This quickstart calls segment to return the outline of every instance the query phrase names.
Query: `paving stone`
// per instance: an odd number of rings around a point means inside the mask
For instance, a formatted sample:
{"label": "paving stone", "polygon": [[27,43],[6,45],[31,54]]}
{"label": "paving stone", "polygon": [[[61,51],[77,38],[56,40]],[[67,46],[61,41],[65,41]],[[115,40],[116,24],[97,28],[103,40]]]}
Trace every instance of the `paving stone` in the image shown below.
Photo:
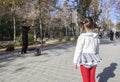
{"label": "paving stone", "polygon": [[[80,70],[78,68],[77,70],[73,68],[73,62],[72,64],[73,58],[73,56],[75,47],[75,43],[73,42],[67,42],[69,43],[55,45],[45,49],[43,49],[42,54],[41,56],[36,56],[32,55],[35,53],[31,52],[30,53],[20,56],[16,56],[17,54],[9,57],[3,58],[0,61],[0,82],[82,82],[82,78],[80,74]],[[100,54],[103,60],[101,64],[99,65],[98,66],[96,72],[96,78],[97,82],[119,82],[120,80],[120,68],[119,64],[120,60],[120,53],[119,55],[120,47],[120,40],[116,40],[116,41],[111,42],[103,44],[103,42],[100,46]],[[104,43],[106,41],[105,39]]]}

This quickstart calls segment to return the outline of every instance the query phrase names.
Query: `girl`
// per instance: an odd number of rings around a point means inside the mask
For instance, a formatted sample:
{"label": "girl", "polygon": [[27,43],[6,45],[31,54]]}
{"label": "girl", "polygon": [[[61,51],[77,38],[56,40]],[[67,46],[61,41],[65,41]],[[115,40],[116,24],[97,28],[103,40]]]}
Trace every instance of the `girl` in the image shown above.
{"label": "girl", "polygon": [[83,82],[95,82],[95,75],[96,67],[101,61],[101,59],[99,55],[99,41],[97,33],[94,33],[93,30],[95,27],[94,27],[95,25],[91,17],[86,17],[82,25],[83,25],[84,33],[81,33],[81,34],[78,38],[75,50],[73,62],[76,69],[77,69],[77,65],[80,65],[81,75],[82,73]]}

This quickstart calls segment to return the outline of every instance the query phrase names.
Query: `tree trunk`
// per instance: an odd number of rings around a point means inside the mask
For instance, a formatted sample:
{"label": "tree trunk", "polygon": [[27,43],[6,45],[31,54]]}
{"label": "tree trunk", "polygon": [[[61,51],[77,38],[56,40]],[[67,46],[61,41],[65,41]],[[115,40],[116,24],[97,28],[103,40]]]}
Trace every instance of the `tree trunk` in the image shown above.
{"label": "tree trunk", "polygon": [[37,40],[36,35],[36,29],[34,27],[34,42],[38,41]]}
{"label": "tree trunk", "polygon": [[65,34],[67,37],[68,33],[68,28],[66,24],[65,26],[65,30],[66,29]]}
{"label": "tree trunk", "polygon": [[43,20],[39,19],[39,25],[40,31],[41,43],[41,47],[43,44],[43,39],[42,28],[42,21]]}
{"label": "tree trunk", "polygon": [[[13,13],[13,22],[14,34],[14,43],[16,40],[16,28],[15,21],[16,23],[15,17],[15,13]],[[15,12],[15,11],[14,10],[14,12]]]}

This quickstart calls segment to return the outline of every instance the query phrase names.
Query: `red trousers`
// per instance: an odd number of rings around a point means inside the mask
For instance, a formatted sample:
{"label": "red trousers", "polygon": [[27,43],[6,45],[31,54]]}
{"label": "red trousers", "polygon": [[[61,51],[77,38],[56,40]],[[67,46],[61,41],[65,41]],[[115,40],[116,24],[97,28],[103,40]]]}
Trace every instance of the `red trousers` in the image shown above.
{"label": "red trousers", "polygon": [[80,68],[82,76],[83,82],[96,82],[95,79],[95,75],[96,67],[88,68],[87,68],[82,65],[81,64]]}

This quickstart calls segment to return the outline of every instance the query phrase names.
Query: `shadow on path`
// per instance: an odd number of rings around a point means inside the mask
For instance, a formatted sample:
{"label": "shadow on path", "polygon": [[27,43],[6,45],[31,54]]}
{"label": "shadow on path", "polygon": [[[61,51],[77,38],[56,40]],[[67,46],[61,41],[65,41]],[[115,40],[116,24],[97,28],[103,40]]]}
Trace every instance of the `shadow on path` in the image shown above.
{"label": "shadow on path", "polygon": [[117,67],[115,67],[119,64],[115,63],[111,63],[110,66],[106,67],[103,71],[102,73],[98,74],[97,78],[99,78],[98,81],[99,82],[107,82],[108,80],[109,79],[115,77],[115,76],[114,72]]}
{"label": "shadow on path", "polygon": [[[43,52],[42,53],[41,57],[43,55],[46,57],[57,56],[61,55],[63,54],[57,52],[62,52],[57,50],[65,50],[65,52],[69,52],[68,48],[70,48],[74,46],[75,46],[76,43],[74,41],[72,42],[68,42],[56,44],[50,45],[49,46],[37,47],[39,49]],[[5,67],[9,65],[16,60],[18,59],[16,58],[22,58],[22,59],[27,57],[28,56],[34,57],[34,52],[35,48],[31,48],[30,51],[28,48],[28,53],[26,54],[20,54],[15,52],[7,53],[0,54],[0,68]],[[51,51],[51,52],[50,54],[42,51],[45,51],[46,50],[52,50],[54,51]],[[41,60],[43,61],[39,61],[42,62],[46,62],[49,60]],[[54,53],[56,53],[58,54],[54,54]],[[52,55],[52,53],[53,52],[53,53]]]}
{"label": "shadow on path", "polygon": [[114,43],[114,41],[110,41],[109,39],[100,39],[100,44],[104,45],[105,44],[109,44]]}

